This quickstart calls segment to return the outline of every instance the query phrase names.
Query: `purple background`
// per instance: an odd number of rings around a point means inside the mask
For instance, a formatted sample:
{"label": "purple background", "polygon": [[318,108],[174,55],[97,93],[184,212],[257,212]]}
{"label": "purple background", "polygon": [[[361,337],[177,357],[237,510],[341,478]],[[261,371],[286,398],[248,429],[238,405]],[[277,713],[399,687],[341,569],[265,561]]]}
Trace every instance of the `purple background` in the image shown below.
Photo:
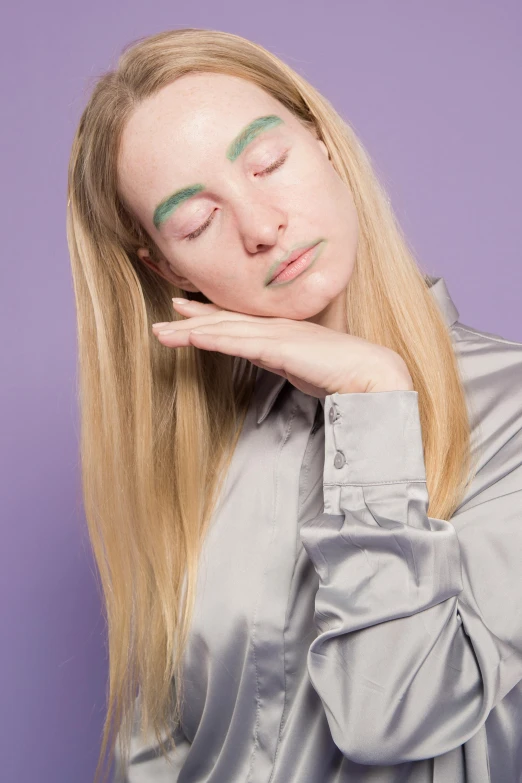
{"label": "purple background", "polygon": [[[1,78],[3,83],[2,160],[2,366],[1,403],[2,479],[0,747],[1,779],[8,783],[91,783],[100,744],[107,671],[105,634],[81,501],[76,390],[76,328],[72,284],[65,232],[66,170],[73,132],[95,78],[114,63],[122,47],[133,39],[168,29],[188,26],[225,30],[253,39],[281,57],[322,91],[353,126],[369,151],[425,272],[444,276],[463,323],[522,342],[520,223],[521,146],[521,4],[515,0],[443,2],[327,2],[321,7],[315,2],[201,2],[190,7],[174,2],[13,2],[4,10]],[[17,305],[24,303],[25,323]]]}

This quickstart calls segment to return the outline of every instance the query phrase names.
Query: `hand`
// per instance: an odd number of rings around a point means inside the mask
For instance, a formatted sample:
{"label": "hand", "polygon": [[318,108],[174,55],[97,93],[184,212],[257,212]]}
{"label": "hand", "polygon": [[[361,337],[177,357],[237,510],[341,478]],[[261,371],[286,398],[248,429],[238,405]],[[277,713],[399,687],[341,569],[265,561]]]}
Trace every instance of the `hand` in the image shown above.
{"label": "hand", "polygon": [[191,301],[187,303],[173,303],[174,308],[187,317],[181,320],[153,325],[153,332],[161,343],[169,347],[193,346],[203,350],[217,351],[247,359],[253,364],[283,377],[298,389],[311,396],[323,398],[334,393],[370,392],[400,390],[413,390],[413,383],[404,360],[394,351],[384,346],[307,321],[297,321],[284,318],[255,316],[224,310],[213,304]]}

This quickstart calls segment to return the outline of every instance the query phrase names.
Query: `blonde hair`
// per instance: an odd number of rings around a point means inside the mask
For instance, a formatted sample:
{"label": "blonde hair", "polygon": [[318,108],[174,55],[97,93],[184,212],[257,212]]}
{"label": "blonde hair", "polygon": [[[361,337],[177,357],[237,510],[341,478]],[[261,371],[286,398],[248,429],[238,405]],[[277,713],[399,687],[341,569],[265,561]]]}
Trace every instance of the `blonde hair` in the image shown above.
{"label": "blonde hair", "polygon": [[[152,728],[164,756],[175,747],[171,730],[178,725],[184,696],[180,664],[194,606],[198,558],[220,487],[242,427],[255,382],[256,367],[250,361],[190,347],[167,349],[151,336],[151,323],[174,320],[171,297],[188,295],[143,264],[135,253],[140,246],[156,247],[118,197],[116,165],[122,128],[135,106],[182,75],[192,72],[220,72],[250,80],[276,98],[327,145],[332,163],[353,194],[360,227],[356,264],[346,291],[347,332],[395,350],[405,361],[418,394],[431,517],[448,520],[459,504],[471,479],[470,426],[466,401],[449,330],[395,218],[387,196],[360,141],[328,101],[290,67],[261,46],[236,35],[219,31],[189,28],[166,31],[134,42],[122,52],[116,69],[101,75],[81,116],[69,161],[67,231],[77,312],[83,497],[89,533],[103,588],[108,630],[109,666],[108,707],[95,781],[99,780],[103,759],[110,746],[108,765],[113,761],[116,739],[123,765],[127,765],[137,692],[140,696],[142,733]],[[209,301],[203,294],[188,294],[192,298]]]}

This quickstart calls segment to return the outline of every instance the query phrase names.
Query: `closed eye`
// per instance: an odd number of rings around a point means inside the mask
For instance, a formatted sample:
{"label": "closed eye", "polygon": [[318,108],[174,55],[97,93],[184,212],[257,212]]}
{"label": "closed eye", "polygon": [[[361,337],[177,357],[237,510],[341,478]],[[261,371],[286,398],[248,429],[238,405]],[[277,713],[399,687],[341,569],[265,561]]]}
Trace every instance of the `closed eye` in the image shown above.
{"label": "closed eye", "polygon": [[[259,172],[257,176],[265,176],[271,173],[282,166],[286,160],[288,156],[288,151],[284,155],[272,164],[260,172]],[[214,215],[214,210],[205,223],[201,225],[198,229],[186,236],[185,239],[191,240],[196,238],[209,226],[213,219]]]}

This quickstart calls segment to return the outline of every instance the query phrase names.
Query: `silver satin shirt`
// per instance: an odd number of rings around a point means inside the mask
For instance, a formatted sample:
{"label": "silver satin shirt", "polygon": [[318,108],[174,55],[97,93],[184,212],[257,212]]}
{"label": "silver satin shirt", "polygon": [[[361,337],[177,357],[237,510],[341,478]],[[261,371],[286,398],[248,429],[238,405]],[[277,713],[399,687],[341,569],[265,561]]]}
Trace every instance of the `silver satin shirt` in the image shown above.
{"label": "silver satin shirt", "polygon": [[157,753],[154,742],[144,745],[134,733],[128,770],[117,767],[114,782],[145,783],[521,783],[522,768],[522,344],[463,325],[442,277],[429,277],[430,289],[445,317],[463,375],[472,424],[472,450],[481,449],[478,474],[450,522],[427,516],[428,500],[417,391],[335,394],[319,399],[306,395],[277,374],[259,369],[255,392],[203,550],[193,625],[184,661],[187,701],[171,769]]}

